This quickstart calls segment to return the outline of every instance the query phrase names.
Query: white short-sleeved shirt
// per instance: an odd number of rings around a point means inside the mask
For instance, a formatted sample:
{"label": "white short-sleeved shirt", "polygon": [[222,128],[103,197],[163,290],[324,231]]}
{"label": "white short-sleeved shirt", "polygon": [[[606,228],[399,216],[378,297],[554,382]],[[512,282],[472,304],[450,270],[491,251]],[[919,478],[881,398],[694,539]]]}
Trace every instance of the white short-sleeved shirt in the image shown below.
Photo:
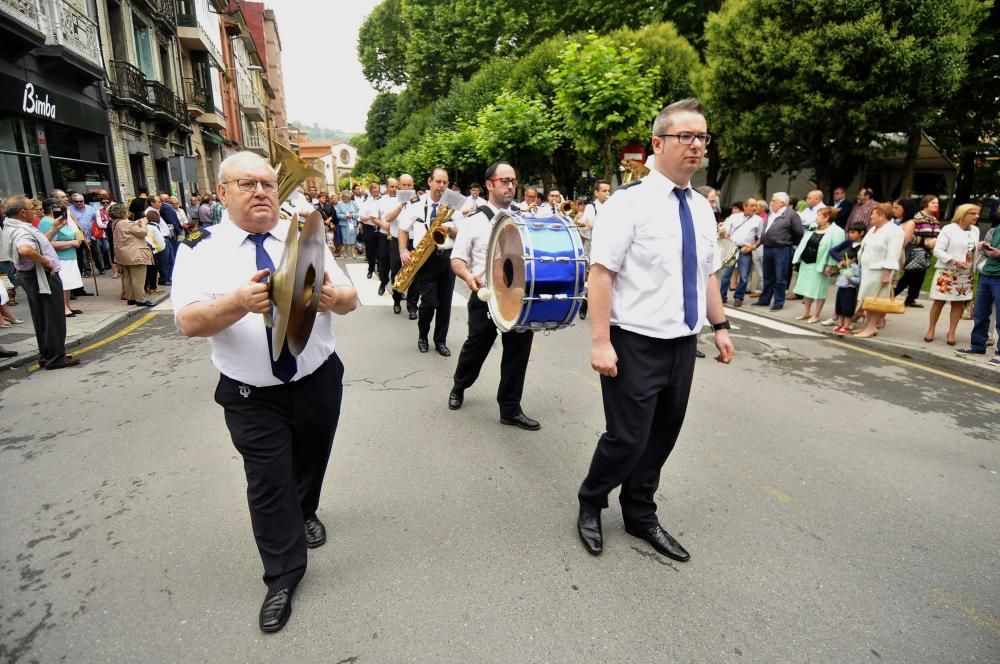
{"label": "white short-sleeved shirt", "polygon": [[730,216],[724,223],[726,231],[733,242],[740,247],[751,244],[755,244],[760,237],[763,223],[760,217],[756,215],[747,216],[741,212]]}
{"label": "white short-sleeved shirt", "polygon": [[[378,214],[379,218],[384,220],[388,213],[400,205],[394,196],[383,195],[378,201]],[[399,221],[398,216],[390,224],[390,230],[394,231],[391,235],[395,236],[398,231],[398,225]],[[380,234],[386,234],[385,229],[379,228]]]}
{"label": "white short-sleeved shirt", "polygon": [[707,200],[688,186],[684,191],[695,226],[698,266],[697,277],[698,323],[693,331],[684,322],[682,239],[677,196],[672,192],[677,185],[654,169],[646,177],[618,189],[603,207],[594,228],[590,263],[600,264],[616,274],[613,284],[610,323],[627,330],[655,338],[677,338],[696,334],[707,321],[707,287],[709,277],[721,267],[717,249],[717,228],[714,214]]}
{"label": "white short-sleeved shirt", "polygon": [[[409,239],[413,242],[414,246],[419,243],[434,219],[435,203],[430,197],[430,192],[421,195],[417,202],[409,203],[397,218],[399,222],[397,231],[406,231],[409,235]],[[449,221],[444,226],[455,226],[455,222]]]}
{"label": "white short-sleeved shirt", "polygon": [[483,212],[478,212],[464,219],[460,226],[450,258],[463,260],[469,267],[469,271],[476,277],[482,278],[485,274],[489,242],[496,214],[501,210],[487,201],[486,205],[493,211],[494,215],[492,219],[488,218]]}
{"label": "white short-sleeved shirt", "polygon": [[[384,197],[375,198],[370,196],[359,204],[359,217],[373,217],[380,218],[381,201]],[[371,221],[363,221],[364,224],[376,227],[378,225]]]}
{"label": "white short-sleeved shirt", "polygon": [[[229,294],[246,284],[257,271],[255,243],[248,238],[249,233],[227,220],[202,231],[204,235],[195,240],[187,240],[179,246],[173,273],[172,300],[176,316],[185,307],[196,302],[212,300]],[[273,375],[268,347],[266,328],[262,314],[248,313],[237,322],[209,338],[212,363],[222,374],[248,385],[261,387],[283,384]],[[296,358],[298,370],[292,380],[298,380],[310,374],[320,367],[335,350],[332,312],[317,313],[311,336],[302,354]],[[279,267],[289,222],[280,221],[263,244],[275,266]],[[325,270],[334,285],[350,285],[350,281],[336,263],[329,251],[325,253]]]}

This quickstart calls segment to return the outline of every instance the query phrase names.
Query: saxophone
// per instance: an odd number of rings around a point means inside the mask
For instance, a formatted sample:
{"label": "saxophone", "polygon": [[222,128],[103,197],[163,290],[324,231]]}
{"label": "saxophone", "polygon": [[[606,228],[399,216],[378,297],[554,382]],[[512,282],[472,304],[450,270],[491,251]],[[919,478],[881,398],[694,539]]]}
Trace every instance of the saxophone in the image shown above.
{"label": "saxophone", "polygon": [[435,236],[447,231],[441,227],[445,222],[449,221],[455,210],[447,205],[442,204],[438,206],[438,211],[426,232],[411,254],[412,260],[410,266],[402,266],[393,283],[393,289],[398,292],[405,292],[412,285],[417,273],[427,260],[432,252],[438,249]]}

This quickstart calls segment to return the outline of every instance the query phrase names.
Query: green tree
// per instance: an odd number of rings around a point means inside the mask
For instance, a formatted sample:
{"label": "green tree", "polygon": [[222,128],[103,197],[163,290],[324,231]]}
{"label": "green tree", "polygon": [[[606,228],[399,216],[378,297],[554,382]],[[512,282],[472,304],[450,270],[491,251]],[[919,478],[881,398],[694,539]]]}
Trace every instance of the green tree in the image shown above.
{"label": "green tree", "polygon": [[503,159],[510,161],[521,171],[521,178],[538,177],[549,167],[549,161],[559,142],[548,107],[539,99],[526,97],[516,93],[505,91],[478,113],[475,149],[480,159],[488,164]]}
{"label": "green tree", "polygon": [[603,177],[610,179],[616,170],[615,144],[642,136],[647,125],[658,109],[653,92],[659,70],[644,62],[643,50],[633,44],[617,44],[609,38],[589,33],[581,39],[568,42],[557,63],[549,72],[549,79],[555,91],[555,110],[563,131],[578,152],[598,163]]}
{"label": "green tree", "polygon": [[396,129],[393,124],[393,120],[396,108],[397,94],[384,92],[377,95],[368,111],[365,128],[367,137],[367,148],[373,150],[383,148],[395,132]]}
{"label": "green tree", "polygon": [[394,86],[400,86],[407,82],[405,68],[406,44],[409,38],[409,25],[403,20],[402,11],[403,0],[382,0],[366,18],[359,29],[357,53],[364,77],[378,90],[385,91]]}
{"label": "green tree", "polygon": [[981,0],[815,0],[805,3],[788,0],[730,0],[707,22],[706,75],[701,79],[702,95],[709,105],[712,128],[720,137],[720,147],[731,166],[754,170],[773,160],[791,170],[814,168],[818,185],[825,190],[850,180],[859,163],[886,150],[885,131],[919,131],[933,115],[935,105],[930,93],[949,95],[962,79],[965,50],[962,32],[977,24]]}

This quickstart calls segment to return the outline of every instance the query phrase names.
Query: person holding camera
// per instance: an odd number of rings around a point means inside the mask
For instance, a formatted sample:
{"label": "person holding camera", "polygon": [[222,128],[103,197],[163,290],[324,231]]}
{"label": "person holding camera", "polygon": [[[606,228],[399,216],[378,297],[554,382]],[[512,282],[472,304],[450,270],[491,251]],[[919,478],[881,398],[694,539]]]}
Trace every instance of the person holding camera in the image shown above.
{"label": "person holding camera", "polygon": [[78,262],[76,250],[81,246],[82,242],[77,236],[73,229],[68,225],[64,210],[57,199],[45,199],[42,204],[43,216],[39,223],[38,228],[50,241],[58,256],[60,266],[59,273],[63,286],[63,292],[64,314],[67,318],[74,317],[83,310],[70,308],[71,290],[83,287],[83,281]]}

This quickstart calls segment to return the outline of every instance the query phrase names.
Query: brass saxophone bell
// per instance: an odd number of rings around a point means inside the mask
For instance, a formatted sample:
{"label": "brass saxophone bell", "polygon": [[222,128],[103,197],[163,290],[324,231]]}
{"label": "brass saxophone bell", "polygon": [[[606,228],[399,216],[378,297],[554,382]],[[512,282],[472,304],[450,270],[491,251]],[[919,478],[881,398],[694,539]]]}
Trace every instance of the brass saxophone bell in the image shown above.
{"label": "brass saxophone bell", "polygon": [[290,352],[294,356],[300,355],[305,348],[314,324],[323,282],[326,250],[321,212],[315,211],[306,216],[301,229],[298,213],[290,221],[285,243],[286,247],[280,263],[268,282],[268,293],[273,305],[273,315],[265,315],[265,322],[272,330],[272,357],[276,362],[286,341]]}

